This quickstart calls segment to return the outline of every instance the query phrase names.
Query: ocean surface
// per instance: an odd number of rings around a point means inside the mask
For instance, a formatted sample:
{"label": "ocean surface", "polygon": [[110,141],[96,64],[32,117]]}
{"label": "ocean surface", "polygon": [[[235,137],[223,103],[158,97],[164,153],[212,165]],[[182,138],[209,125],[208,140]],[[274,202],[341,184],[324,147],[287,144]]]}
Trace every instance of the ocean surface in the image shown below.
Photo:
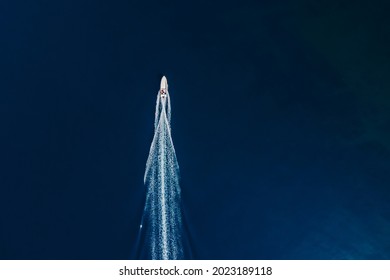
{"label": "ocean surface", "polygon": [[390,259],[390,62],[389,3],[385,1],[263,1],[174,1],[161,3],[156,1],[48,1],[4,0],[0,5],[0,259],[134,259],[135,245],[145,201],[144,171],[154,130],[155,97],[162,76],[167,75],[172,106],[172,136],[180,169],[180,183],[186,233],[195,259]]}

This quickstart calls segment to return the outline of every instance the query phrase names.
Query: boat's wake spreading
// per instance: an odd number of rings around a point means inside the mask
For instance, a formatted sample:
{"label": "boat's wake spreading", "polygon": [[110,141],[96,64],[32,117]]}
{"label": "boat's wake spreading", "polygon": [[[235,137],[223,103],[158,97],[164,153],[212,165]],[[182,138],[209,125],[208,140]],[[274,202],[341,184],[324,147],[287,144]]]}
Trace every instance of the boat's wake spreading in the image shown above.
{"label": "boat's wake spreading", "polygon": [[167,90],[166,95],[162,96],[158,93],[156,105],[155,122],[155,131],[148,158],[144,178],[144,183],[146,187],[146,201],[143,215],[140,227],[139,252],[139,257],[143,259],[182,259],[185,257],[183,251],[181,202],[179,180],[179,168],[171,135],[171,129],[170,125],[171,113],[170,97]]}

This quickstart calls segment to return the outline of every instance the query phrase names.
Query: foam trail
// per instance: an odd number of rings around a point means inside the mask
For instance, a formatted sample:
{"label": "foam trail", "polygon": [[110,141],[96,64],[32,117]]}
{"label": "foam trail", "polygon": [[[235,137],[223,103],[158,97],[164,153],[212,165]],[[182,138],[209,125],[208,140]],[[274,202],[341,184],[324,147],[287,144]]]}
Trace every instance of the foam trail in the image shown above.
{"label": "foam trail", "polygon": [[140,227],[140,236],[139,240],[141,247],[139,250],[139,257],[143,259],[181,259],[185,258],[183,250],[182,231],[182,221],[179,179],[179,168],[171,135],[171,129],[170,125],[171,115],[171,108],[168,90],[165,97],[161,97],[160,91],[157,96],[155,118],[155,131],[146,165],[144,179],[144,183],[146,187],[146,199],[144,211]]}

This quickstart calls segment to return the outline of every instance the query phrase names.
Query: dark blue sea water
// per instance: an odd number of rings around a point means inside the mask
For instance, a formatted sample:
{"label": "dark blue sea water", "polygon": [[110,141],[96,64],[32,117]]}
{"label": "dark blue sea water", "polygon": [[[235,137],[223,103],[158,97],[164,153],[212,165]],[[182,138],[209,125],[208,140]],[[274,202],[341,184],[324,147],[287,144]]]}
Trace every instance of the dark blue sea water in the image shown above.
{"label": "dark blue sea water", "polygon": [[181,174],[182,201],[186,231],[195,259],[390,259],[390,104],[388,2],[378,0],[367,3],[363,1],[176,1],[168,2],[120,0],[116,1],[46,1],[4,0],[0,5],[0,259],[132,259],[145,199],[143,176],[153,132],[155,97],[162,74],[168,77],[172,108],[172,133]]}

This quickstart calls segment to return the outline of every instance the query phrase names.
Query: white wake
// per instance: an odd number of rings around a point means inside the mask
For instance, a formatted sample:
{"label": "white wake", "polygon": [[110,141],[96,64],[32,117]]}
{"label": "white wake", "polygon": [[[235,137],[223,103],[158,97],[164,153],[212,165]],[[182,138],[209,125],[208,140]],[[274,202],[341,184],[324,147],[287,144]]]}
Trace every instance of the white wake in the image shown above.
{"label": "white wake", "polygon": [[171,108],[169,92],[167,91],[165,97],[162,97],[159,92],[157,96],[155,118],[155,131],[146,165],[144,179],[144,183],[147,189],[146,194],[146,201],[142,221],[140,226],[140,230],[144,240],[142,249],[144,258],[169,260],[167,259],[180,259],[184,258],[183,254],[181,204],[179,178],[179,168],[171,135],[171,129],[170,125],[171,117]]}

